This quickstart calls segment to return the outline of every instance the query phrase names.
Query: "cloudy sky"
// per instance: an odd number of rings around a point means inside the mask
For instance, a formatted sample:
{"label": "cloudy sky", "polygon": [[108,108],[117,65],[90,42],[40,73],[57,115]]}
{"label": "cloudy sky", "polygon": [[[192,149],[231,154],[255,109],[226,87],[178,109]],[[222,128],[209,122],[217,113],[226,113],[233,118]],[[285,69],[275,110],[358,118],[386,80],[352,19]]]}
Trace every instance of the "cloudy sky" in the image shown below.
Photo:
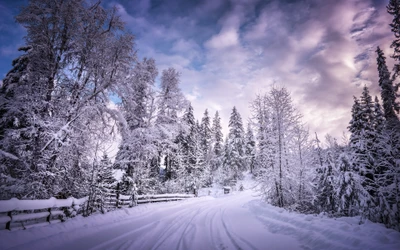
{"label": "cloudy sky", "polygon": [[[350,120],[350,111],[354,95],[360,96],[362,86],[367,85],[374,95],[379,93],[377,78],[375,49],[379,44],[388,58],[391,53],[390,44],[393,36],[388,25],[392,17],[386,13],[387,0],[233,0],[229,1],[207,0],[203,1],[181,0],[121,0],[117,1],[103,0],[102,4],[106,6],[117,5],[121,16],[136,38],[136,47],[139,57],[153,57],[157,62],[160,72],[167,67],[174,67],[181,72],[181,88],[194,107],[196,118],[200,119],[207,108],[212,117],[217,109],[220,112],[225,132],[232,107],[236,106],[246,122],[250,116],[249,103],[259,94],[268,91],[271,85],[284,86],[290,91],[294,102],[308,124],[311,133],[317,132],[322,138],[327,132],[340,140]],[[10,67],[12,59],[18,55],[17,48],[23,44],[24,29],[15,23],[13,17],[26,1],[17,0],[7,1],[0,2],[0,78],[3,78]],[[389,67],[392,68],[392,60],[388,59]]]}

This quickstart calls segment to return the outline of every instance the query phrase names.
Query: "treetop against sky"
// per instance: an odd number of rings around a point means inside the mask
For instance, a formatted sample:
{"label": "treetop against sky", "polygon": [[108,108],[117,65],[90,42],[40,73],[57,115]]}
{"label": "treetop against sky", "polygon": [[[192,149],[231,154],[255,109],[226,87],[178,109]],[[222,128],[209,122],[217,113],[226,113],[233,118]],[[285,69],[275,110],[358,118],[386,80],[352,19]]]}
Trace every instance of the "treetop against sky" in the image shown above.
{"label": "treetop against sky", "polygon": [[[250,117],[249,104],[257,95],[269,90],[272,85],[285,86],[290,92],[297,107],[310,127],[310,132],[317,132],[322,135],[329,133],[337,138],[345,131],[351,116],[349,110],[353,102],[353,95],[358,96],[364,85],[369,87],[372,95],[378,95],[379,91],[375,49],[379,45],[387,56],[390,70],[394,62],[388,57],[393,53],[390,47],[393,36],[388,25],[391,21],[391,17],[386,11],[387,0],[345,0],[331,1],[309,0],[298,1],[288,0],[248,0],[218,1],[214,0],[198,1],[177,0],[173,1],[127,0],[112,1],[104,0],[101,5],[108,6],[116,5],[123,20],[136,38],[136,47],[139,58],[150,57],[155,59],[160,71],[172,66],[181,72],[181,88],[188,99],[192,102],[196,118],[200,119],[207,108],[212,115],[218,110],[226,133],[231,109],[235,105],[245,121]],[[19,7],[28,4],[25,0],[5,0],[0,3],[0,78],[2,79],[11,68],[11,61],[18,56],[17,48],[24,44],[25,29],[14,22],[14,16],[19,13]]]}

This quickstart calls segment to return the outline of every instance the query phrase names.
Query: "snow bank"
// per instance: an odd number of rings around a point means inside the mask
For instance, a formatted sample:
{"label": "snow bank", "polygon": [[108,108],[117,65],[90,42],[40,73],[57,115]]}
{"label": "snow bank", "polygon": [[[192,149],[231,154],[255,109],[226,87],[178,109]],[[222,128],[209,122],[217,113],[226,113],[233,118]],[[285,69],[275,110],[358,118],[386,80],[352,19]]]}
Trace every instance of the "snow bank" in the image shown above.
{"label": "snow bank", "polygon": [[368,221],[360,225],[360,217],[329,218],[321,215],[306,215],[288,211],[267,204],[260,201],[254,200],[247,204],[249,209],[266,227],[272,233],[292,236],[302,243],[305,249],[322,249],[326,250],[351,249],[376,250],[374,249],[387,250],[391,250],[400,249],[400,233],[392,229],[388,229],[383,224],[373,223]]}

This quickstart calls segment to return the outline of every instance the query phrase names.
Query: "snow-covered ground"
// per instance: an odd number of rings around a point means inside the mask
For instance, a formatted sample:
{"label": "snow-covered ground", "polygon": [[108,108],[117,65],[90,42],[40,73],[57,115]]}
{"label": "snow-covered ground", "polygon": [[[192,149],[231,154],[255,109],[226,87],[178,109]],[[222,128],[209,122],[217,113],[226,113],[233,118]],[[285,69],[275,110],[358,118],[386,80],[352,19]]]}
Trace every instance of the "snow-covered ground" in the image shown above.
{"label": "snow-covered ground", "polygon": [[[231,194],[225,195],[213,189],[210,194],[217,197],[205,196],[181,201],[140,205],[136,207],[123,209],[105,214],[98,214],[85,218],[79,217],[63,223],[17,231],[0,231],[0,249],[135,249],[201,249],[282,249],[287,250],[294,249],[384,249],[393,250],[400,249],[400,233],[386,228],[382,225],[368,222],[359,226],[357,218],[347,218],[333,219],[319,216],[291,213],[279,208],[262,203],[252,190],[248,189],[242,192],[236,191]],[[249,187],[249,183],[245,183],[245,188]],[[202,192],[208,194],[208,190]]]}

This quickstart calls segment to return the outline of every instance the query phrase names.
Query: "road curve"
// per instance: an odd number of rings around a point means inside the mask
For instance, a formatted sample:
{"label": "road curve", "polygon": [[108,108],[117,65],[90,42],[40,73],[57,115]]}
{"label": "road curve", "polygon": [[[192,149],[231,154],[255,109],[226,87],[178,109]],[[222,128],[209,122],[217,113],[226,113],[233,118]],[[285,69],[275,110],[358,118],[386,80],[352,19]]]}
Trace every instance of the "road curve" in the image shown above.
{"label": "road curve", "polygon": [[119,221],[99,226],[82,225],[82,227],[64,231],[51,236],[42,238],[19,245],[10,249],[91,249],[95,250],[106,249],[151,249],[168,250],[175,249],[179,250],[196,249],[202,250],[211,249],[299,249],[299,243],[289,236],[273,234],[267,230],[265,225],[254,215],[246,205],[251,201],[260,199],[252,195],[251,191],[245,191],[240,193],[217,198],[207,197],[195,198],[183,201],[143,205],[128,210],[130,215]]}

